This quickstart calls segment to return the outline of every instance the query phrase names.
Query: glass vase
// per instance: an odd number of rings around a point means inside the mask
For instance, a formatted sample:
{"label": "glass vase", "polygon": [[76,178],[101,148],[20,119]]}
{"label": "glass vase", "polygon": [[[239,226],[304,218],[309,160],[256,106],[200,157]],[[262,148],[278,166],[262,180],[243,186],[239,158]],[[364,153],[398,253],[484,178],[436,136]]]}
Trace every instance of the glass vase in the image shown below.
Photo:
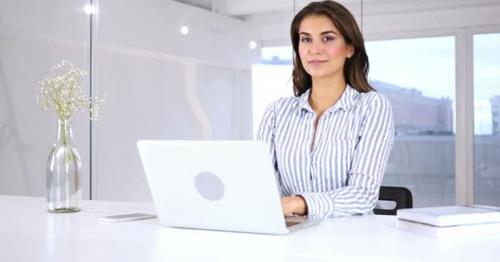
{"label": "glass vase", "polygon": [[82,196],[81,183],[81,158],[75,146],[71,127],[71,123],[69,119],[58,119],[58,126],[57,143],[53,145],[48,158],[47,171],[47,211],[53,213],[68,213],[80,211],[80,201]]}

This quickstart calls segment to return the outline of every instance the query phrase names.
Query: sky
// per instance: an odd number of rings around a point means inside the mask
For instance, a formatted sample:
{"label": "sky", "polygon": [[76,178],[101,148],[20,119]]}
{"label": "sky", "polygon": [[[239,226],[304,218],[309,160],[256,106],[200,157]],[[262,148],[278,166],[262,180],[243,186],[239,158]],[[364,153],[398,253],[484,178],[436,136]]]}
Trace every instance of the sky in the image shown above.
{"label": "sky", "polygon": [[455,92],[455,64],[454,37],[439,37],[435,38],[405,39],[403,40],[371,41],[366,43],[366,47],[370,63],[369,79],[381,81],[397,85],[403,88],[414,88],[420,90],[423,95],[436,98],[447,97],[454,100]]}

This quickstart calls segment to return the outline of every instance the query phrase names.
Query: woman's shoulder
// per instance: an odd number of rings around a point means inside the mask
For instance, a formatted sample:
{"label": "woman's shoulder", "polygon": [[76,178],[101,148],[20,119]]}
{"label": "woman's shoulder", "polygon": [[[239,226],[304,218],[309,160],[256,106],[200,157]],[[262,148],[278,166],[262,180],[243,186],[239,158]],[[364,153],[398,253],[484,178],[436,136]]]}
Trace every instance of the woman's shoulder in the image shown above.
{"label": "woman's shoulder", "polygon": [[290,97],[281,97],[276,99],[268,105],[265,111],[267,112],[271,111],[275,114],[279,112],[283,112],[292,110],[296,109],[300,100],[300,97],[296,97],[292,96]]}
{"label": "woman's shoulder", "polygon": [[283,97],[275,100],[268,105],[265,110],[261,122],[261,126],[266,126],[269,128],[275,128],[277,122],[280,122],[279,119],[283,119],[283,115],[290,115],[286,113],[289,112],[296,108],[297,98],[293,97]]}
{"label": "woman's shoulder", "polygon": [[362,106],[372,107],[373,106],[386,108],[384,107],[391,107],[391,104],[388,98],[378,91],[373,90],[371,91],[362,93],[358,93],[360,94],[360,99],[359,99]]}

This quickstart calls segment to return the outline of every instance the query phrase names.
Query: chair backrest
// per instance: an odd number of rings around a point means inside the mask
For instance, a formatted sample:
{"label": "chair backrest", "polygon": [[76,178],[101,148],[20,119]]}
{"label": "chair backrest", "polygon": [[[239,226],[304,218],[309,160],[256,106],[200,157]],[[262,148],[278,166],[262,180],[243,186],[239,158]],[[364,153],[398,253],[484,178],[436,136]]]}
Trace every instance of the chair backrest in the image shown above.
{"label": "chair backrest", "polygon": [[[409,208],[413,208],[413,203],[412,194],[410,190],[404,187],[381,186],[379,193],[379,201],[374,209],[374,213],[380,215],[396,215],[398,209]],[[394,204],[390,205],[391,201]],[[389,207],[387,204],[389,201]]]}

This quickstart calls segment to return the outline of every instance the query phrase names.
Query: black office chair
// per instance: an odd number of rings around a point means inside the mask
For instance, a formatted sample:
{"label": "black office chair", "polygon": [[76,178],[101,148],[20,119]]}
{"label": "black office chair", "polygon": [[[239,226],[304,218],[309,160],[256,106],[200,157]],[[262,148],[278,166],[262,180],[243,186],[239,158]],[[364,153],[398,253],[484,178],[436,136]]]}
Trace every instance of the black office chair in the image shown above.
{"label": "black office chair", "polygon": [[413,203],[412,194],[410,190],[404,187],[381,186],[379,193],[379,200],[396,202],[392,207],[386,207],[383,202],[379,202],[375,208],[374,213],[378,215],[396,215],[398,209],[409,208],[413,208]]}

